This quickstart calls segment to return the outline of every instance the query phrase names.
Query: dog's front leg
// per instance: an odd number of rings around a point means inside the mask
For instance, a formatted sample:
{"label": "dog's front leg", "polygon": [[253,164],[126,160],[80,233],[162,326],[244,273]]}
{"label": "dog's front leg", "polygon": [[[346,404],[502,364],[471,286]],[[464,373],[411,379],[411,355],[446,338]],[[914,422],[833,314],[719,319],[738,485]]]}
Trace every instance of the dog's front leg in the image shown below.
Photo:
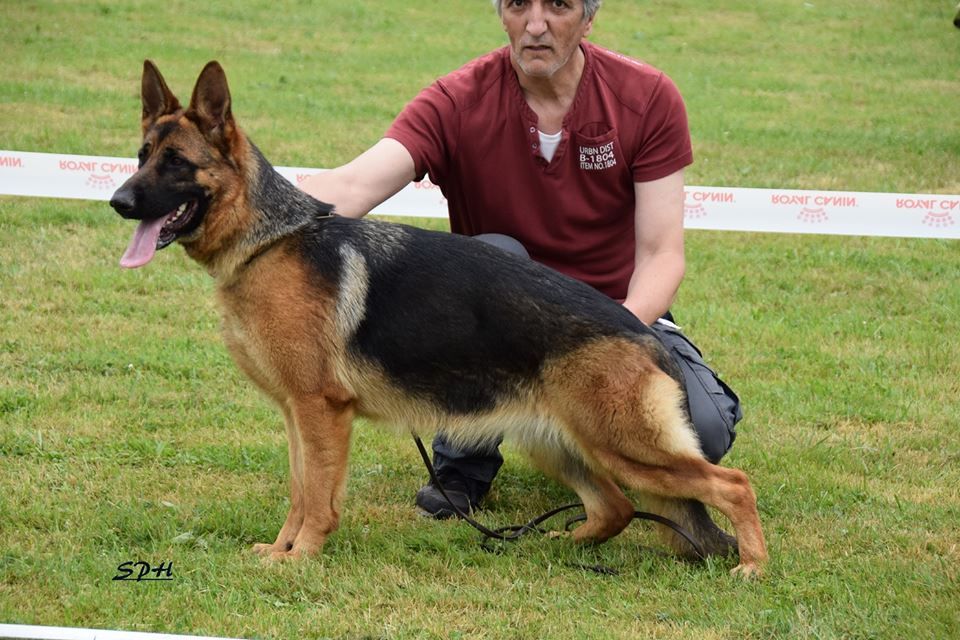
{"label": "dog's front leg", "polygon": [[290,481],[290,497],[291,505],[285,521],[274,543],[258,543],[253,546],[253,552],[263,556],[267,556],[276,551],[283,552],[290,551],[303,522],[303,469],[300,437],[296,426],[291,408],[285,404],[281,404],[285,420],[288,443],[288,450]]}
{"label": "dog's front leg", "polygon": [[[291,512],[269,557],[273,560],[304,557],[320,551],[327,537],[337,529],[344,494],[353,410],[353,403],[327,395],[296,399],[291,402],[292,429],[291,436],[291,448],[297,442],[299,453],[296,462],[291,452],[291,474],[299,470],[300,484],[292,480]],[[291,533],[297,528],[291,544],[289,540],[280,538]]]}

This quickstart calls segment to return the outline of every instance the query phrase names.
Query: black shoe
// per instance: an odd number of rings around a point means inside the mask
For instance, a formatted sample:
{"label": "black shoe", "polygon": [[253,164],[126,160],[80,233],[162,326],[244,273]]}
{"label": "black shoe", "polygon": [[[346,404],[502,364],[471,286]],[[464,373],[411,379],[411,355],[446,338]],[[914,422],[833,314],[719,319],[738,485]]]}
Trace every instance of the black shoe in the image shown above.
{"label": "black shoe", "polygon": [[[447,474],[443,477],[439,478],[444,490],[452,503],[462,512],[468,514],[477,509],[482,499],[489,489],[489,484],[478,481],[456,474]],[[445,519],[456,515],[450,504],[432,481],[417,491],[415,502],[422,515],[438,519]]]}

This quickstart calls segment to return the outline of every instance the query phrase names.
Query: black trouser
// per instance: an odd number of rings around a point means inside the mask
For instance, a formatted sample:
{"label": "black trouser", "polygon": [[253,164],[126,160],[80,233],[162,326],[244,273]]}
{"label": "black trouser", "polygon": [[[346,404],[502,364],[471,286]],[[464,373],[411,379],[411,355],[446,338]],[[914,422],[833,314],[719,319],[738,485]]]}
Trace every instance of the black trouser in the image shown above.
{"label": "black trouser", "polygon": [[[667,348],[683,373],[690,416],[704,454],[711,462],[717,463],[731,447],[735,438],[735,425],[741,418],[739,400],[736,395],[704,362],[698,349],[672,324],[672,316],[668,313],[669,324],[656,323],[651,327]],[[499,441],[488,447],[453,447],[440,432],[433,441],[434,463],[437,473],[442,477],[451,471],[486,484],[491,483],[504,461],[498,450]],[[499,234],[482,234],[474,238],[515,254],[528,257],[528,253],[516,239]]]}

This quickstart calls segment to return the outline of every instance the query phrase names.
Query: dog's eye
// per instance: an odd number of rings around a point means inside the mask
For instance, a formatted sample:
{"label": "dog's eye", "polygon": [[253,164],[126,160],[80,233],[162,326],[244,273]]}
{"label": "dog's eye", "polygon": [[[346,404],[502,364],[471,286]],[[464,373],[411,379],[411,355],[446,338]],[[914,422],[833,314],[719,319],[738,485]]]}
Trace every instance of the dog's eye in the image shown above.
{"label": "dog's eye", "polygon": [[138,151],[138,168],[142,168],[145,163],[147,158],[149,154],[149,148],[146,144]]}
{"label": "dog's eye", "polygon": [[177,170],[193,166],[187,159],[178,153],[174,152],[166,154],[165,160],[165,164],[168,168]]}

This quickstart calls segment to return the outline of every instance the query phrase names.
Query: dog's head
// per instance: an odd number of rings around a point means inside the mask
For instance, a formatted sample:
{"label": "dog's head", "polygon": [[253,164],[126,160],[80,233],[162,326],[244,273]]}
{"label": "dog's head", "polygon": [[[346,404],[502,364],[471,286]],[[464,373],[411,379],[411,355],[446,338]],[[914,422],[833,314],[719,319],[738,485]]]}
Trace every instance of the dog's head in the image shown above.
{"label": "dog's head", "polygon": [[112,196],[110,204],[122,217],[140,222],[121,261],[122,267],[133,268],[146,265],[157,251],[177,240],[189,248],[204,236],[204,228],[213,225],[217,203],[230,197],[229,190],[239,183],[240,171],[234,151],[245,142],[232,117],[230,95],[223,68],[215,60],[205,66],[197,81],[188,107],[184,109],[168,87],[156,66],[148,59],[144,64],[141,93],[143,143],[138,153],[139,169]]}

